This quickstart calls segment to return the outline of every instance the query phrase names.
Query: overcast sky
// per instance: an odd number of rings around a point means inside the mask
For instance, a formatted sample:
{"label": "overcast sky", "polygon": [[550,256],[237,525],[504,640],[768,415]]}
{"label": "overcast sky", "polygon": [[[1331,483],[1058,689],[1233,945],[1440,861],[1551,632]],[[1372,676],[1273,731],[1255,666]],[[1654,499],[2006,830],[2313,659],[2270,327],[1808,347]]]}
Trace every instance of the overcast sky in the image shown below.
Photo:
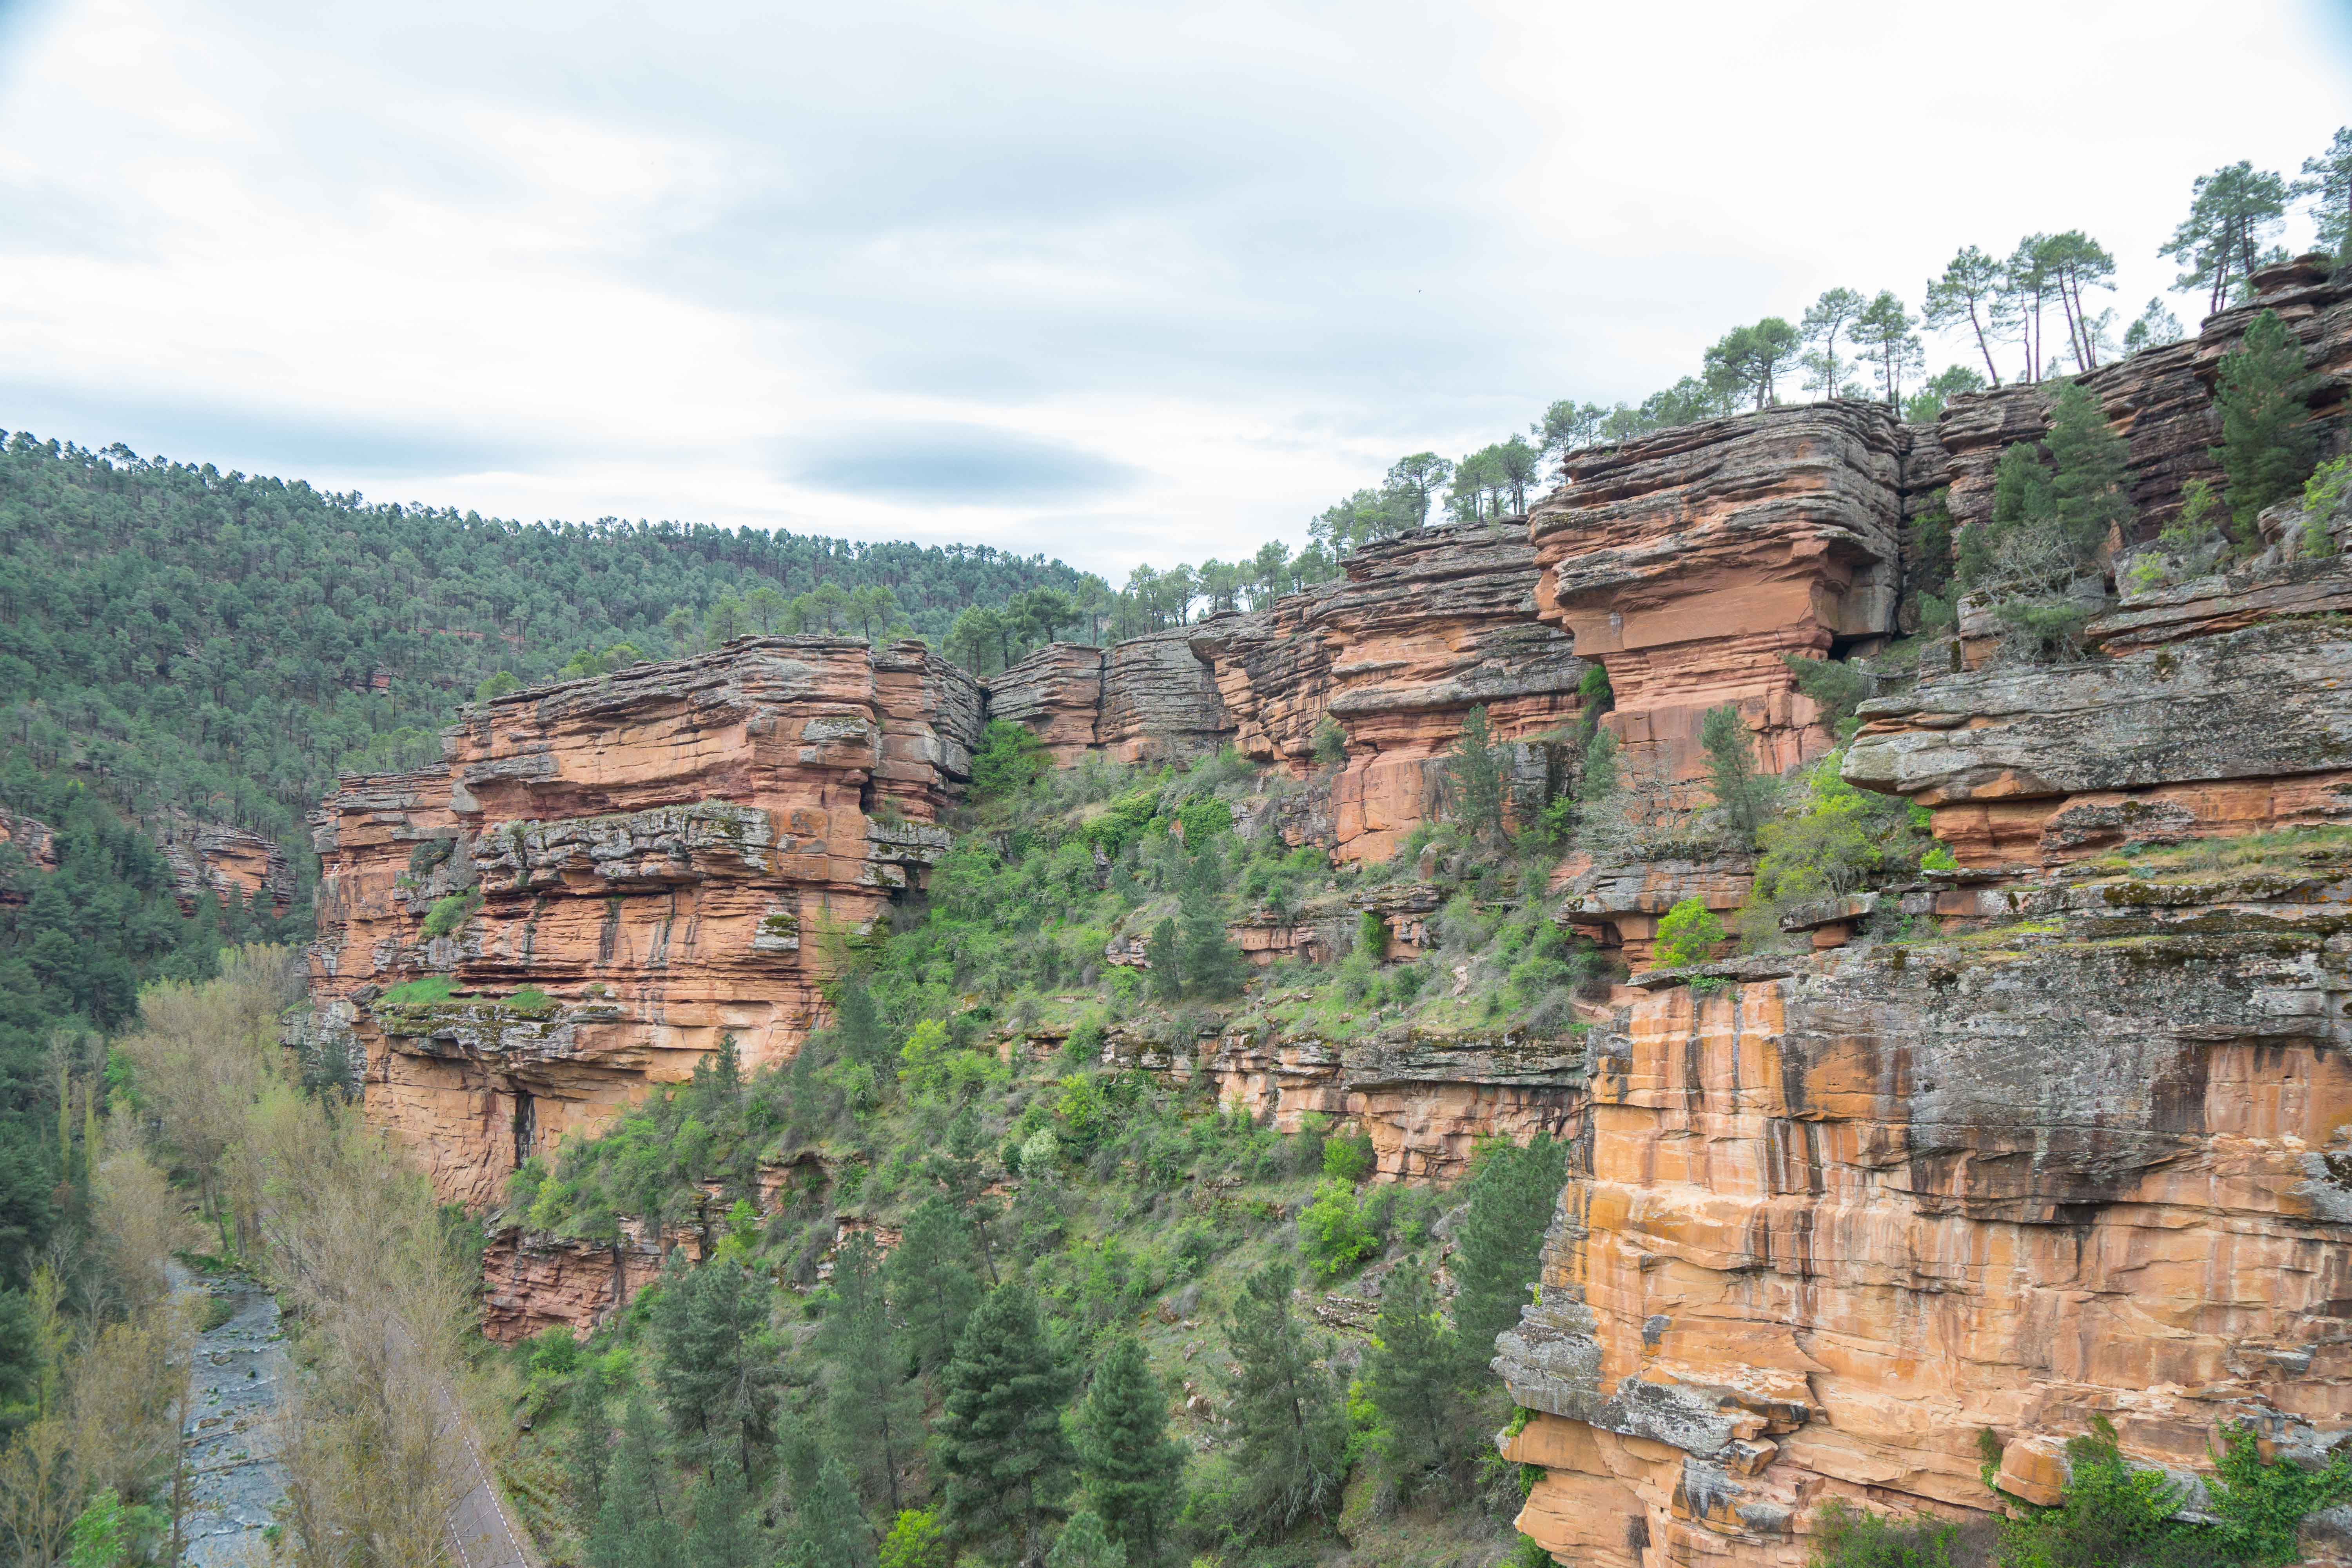
{"label": "overcast sky", "polygon": [[1285,4],[545,4],[0,0],[0,427],[520,518],[658,517],[1042,552],[1108,574],[1304,539],[1307,519],[1410,449],[1457,454],[1525,426],[1555,397],[1632,401],[1688,372],[1724,329],[1844,285],[1910,299],[1960,243],[2004,252],[2024,231],[2084,226],[2116,254],[2124,321],[2174,275],[2153,253],[2185,210],[2192,176],[2241,157],[2290,174],[2352,115],[2352,5],[1983,0],[1964,7],[1885,5]]}

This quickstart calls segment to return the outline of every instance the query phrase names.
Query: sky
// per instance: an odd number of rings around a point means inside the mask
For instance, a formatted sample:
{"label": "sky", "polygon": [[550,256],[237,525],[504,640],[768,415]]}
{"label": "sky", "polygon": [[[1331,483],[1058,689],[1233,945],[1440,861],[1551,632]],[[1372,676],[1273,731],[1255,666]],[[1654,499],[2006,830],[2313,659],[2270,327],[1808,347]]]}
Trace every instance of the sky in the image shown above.
{"label": "sky", "polygon": [[[1122,581],[1130,566],[1247,553],[1421,448],[1454,456],[1527,427],[1552,400],[1633,401],[1690,372],[1723,331],[1844,285],[1911,301],[1960,244],[2004,253],[2025,232],[2084,227],[2116,254],[2121,321],[2174,280],[2156,251],[2186,210],[2194,176],[2242,158],[2291,175],[2352,115],[2352,1],[1717,5],[1206,3],[550,4],[426,0],[0,0],[0,427],[505,517],[666,519],[1042,552]],[[2202,301],[2175,294],[2169,304],[2193,330]]]}

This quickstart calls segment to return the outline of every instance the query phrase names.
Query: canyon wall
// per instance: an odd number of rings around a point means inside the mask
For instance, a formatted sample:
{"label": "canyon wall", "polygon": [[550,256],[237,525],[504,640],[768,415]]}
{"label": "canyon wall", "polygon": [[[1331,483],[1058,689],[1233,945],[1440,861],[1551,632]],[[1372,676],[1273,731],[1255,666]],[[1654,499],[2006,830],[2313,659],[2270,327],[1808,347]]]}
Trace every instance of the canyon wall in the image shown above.
{"label": "canyon wall", "polygon": [[[1895,939],[1633,978],[1566,1038],[1210,1035],[1174,1047],[1113,1033],[1105,1060],[1193,1082],[1283,1128],[1313,1112],[1363,1124],[1386,1179],[1452,1180],[1477,1136],[1553,1131],[1574,1149],[1534,1304],[1495,1363],[1528,1420],[1507,1453],[1543,1470],[1519,1523],[1563,1563],[1800,1565],[1824,1500],[1971,1518],[2058,1495],[2065,1440],[2105,1415],[2135,1462],[2196,1472],[2221,1421],[2251,1421],[2277,1451],[2311,1458],[2352,1429],[2352,850],[2333,829],[2352,816],[2352,575],[2338,560],[2273,563],[2133,594],[2093,623],[2086,661],[1969,669],[1931,644],[1927,676],[1866,702],[1844,776],[1923,805],[1959,863],[1889,899],[1914,922]],[[1983,516],[1999,447],[2040,432],[2044,388],[1960,399],[1931,432],[1856,402],[1777,409],[1578,454],[1523,528],[1441,528],[1356,552],[1340,582],[1100,650],[1057,644],[979,687],[918,646],[752,638],[707,657],[519,693],[470,712],[435,770],[348,781],[325,807],[312,1044],[340,1041],[363,1059],[368,1116],[415,1142],[446,1197],[485,1207],[520,1157],[690,1069],[728,1032],[754,1066],[796,1050],[837,957],[925,875],[986,714],[1027,725],[1058,762],[1177,758],[1227,745],[1301,782],[1266,807],[1291,839],[1378,860],[1439,808],[1441,761],[1472,705],[1487,708],[1526,808],[1570,782],[1592,722],[1692,798],[1702,715],[1733,705],[1773,771],[1822,755],[1835,741],[1785,660],[1874,648],[1905,625],[1905,566],[1939,493],[1962,524]],[[2211,374],[2251,312],[2085,377],[2128,433],[2143,534],[2210,464]],[[1561,866],[1553,915],[1643,966],[1658,916],[1685,896],[1736,911],[1753,867],[1728,856]],[[652,1272],[658,1245],[593,1249],[509,1235],[489,1263],[492,1331],[592,1322]],[[2336,409],[2352,361],[2345,289],[2301,265],[2263,274],[2265,292],[2328,372],[2315,403]],[[1440,899],[1427,871],[1369,901],[1402,953]],[[1298,950],[1312,929],[1272,915],[1247,929],[1266,953]],[[1587,711],[1596,664],[1612,700]]]}
{"label": "canyon wall", "polygon": [[[1577,689],[1591,665],[1576,657],[1570,636],[1535,618],[1536,554],[1518,531],[1484,524],[1424,529],[1414,535],[1366,546],[1346,559],[1343,576],[1254,612],[1223,614],[1097,650],[1055,644],[987,681],[990,716],[1026,724],[1065,765],[1093,751],[1128,763],[1193,755],[1230,743],[1250,758],[1304,777],[1328,765],[1328,845],[1345,860],[1385,860],[1403,834],[1436,815],[1444,753],[1454,744],[1470,708],[1484,705],[1496,737],[1510,746],[1513,772],[1553,782],[1567,763],[1559,739],[1582,713]],[[1328,722],[1333,733],[1318,757],[1318,737]]]}
{"label": "canyon wall", "polygon": [[348,780],[320,811],[321,939],[312,952],[312,1043],[338,1043],[364,1063],[367,1114],[420,1149],[444,1197],[478,1208],[498,1200],[507,1174],[534,1149],[606,1121],[649,1083],[680,1080],[730,1034],[751,1068],[788,1057],[817,1017],[822,983],[948,844],[939,812],[962,785],[980,726],[979,691],[967,675],[912,642],[874,651],[860,641],[807,637],[744,639],[711,655],[522,691],[475,708],[447,739],[445,764],[416,773]]}

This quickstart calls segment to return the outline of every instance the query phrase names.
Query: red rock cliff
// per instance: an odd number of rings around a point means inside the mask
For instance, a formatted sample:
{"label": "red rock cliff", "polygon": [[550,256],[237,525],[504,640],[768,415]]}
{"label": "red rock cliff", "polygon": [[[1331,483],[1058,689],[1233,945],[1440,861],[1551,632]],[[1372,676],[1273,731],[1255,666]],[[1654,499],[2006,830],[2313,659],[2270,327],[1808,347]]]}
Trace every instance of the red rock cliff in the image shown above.
{"label": "red rock cliff", "polygon": [[751,1066],[788,1057],[815,1020],[832,964],[946,847],[938,811],[961,785],[979,726],[978,691],[966,675],[912,642],[880,650],[833,638],[756,638],[703,657],[516,693],[473,710],[450,735],[441,769],[347,781],[320,812],[321,940],[313,952],[315,1033],[346,1038],[365,1059],[367,1115],[407,1138],[426,1156],[443,1196],[478,1207],[497,1200],[507,1174],[530,1150],[604,1121],[652,1082],[681,1079],[730,1033]]}

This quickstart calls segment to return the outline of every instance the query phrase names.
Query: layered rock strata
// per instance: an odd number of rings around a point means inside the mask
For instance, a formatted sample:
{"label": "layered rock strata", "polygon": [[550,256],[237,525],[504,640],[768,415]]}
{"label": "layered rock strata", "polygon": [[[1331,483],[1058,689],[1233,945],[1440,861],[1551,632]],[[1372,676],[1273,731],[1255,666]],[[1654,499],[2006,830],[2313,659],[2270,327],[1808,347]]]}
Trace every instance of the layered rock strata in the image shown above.
{"label": "layered rock strata", "polygon": [[980,724],[980,696],[970,679],[916,643],[881,649],[830,638],[757,638],[696,658],[519,692],[477,709],[449,736],[440,769],[347,781],[320,812],[321,942],[313,949],[313,1037],[343,1039],[365,1062],[367,1114],[424,1152],[444,1197],[483,1207],[528,1153],[606,1121],[649,1083],[681,1079],[729,1035],[750,1068],[788,1057],[818,1016],[821,987],[844,954],[947,847],[936,816],[966,778]]}
{"label": "layered rock strata", "polygon": [[1820,754],[1834,742],[1813,703],[1800,692],[1784,656],[1822,657],[1870,644],[1895,630],[1912,435],[1878,405],[1840,401],[1710,421],[1569,456],[1563,486],[1533,509],[1529,528],[1540,572],[1537,613],[1570,635],[1577,656],[1605,666],[1615,699],[1607,722],[1628,749],[1630,765],[1662,767],[1675,781],[1701,773],[1700,722],[1708,708],[1733,704],[1757,736],[1759,765],[1778,773]]}
{"label": "layered rock strata", "polygon": [[1522,1143],[1539,1134],[1571,1137],[1580,1126],[1589,1065],[1580,1037],[1542,1037],[1512,1033],[1461,1035],[1395,1031],[1348,1042],[1233,1035],[1206,1037],[1193,1049],[1171,1048],[1118,1031],[1106,1040],[1105,1065],[1152,1072],[1180,1085],[1204,1079],[1214,1085],[1218,1101],[1286,1134],[1300,1131],[1308,1114],[1361,1127],[1372,1140],[1378,1180],[1450,1183],[1465,1173],[1477,1140],[1500,1135]]}
{"label": "layered rock strata", "polygon": [[[2323,419],[2340,411],[2352,379],[2352,274],[2340,273],[2328,257],[2310,257],[2254,274],[2252,299],[2207,319],[2197,336],[2115,361],[2075,379],[2098,397],[2104,414],[2130,444],[2128,490],[2137,512],[2140,536],[2148,537],[2179,511],[2185,485],[2198,478],[2225,489],[2212,449],[2222,433],[2212,398],[2222,356],[2237,347],[2249,325],[2264,310],[2273,310],[2300,341],[2315,380],[2308,401]],[[2015,442],[2039,439],[2047,432],[2049,385],[2016,384],[1955,399],[1938,420],[1935,437],[1948,458],[1948,509],[1956,525],[1969,526],[1990,517],[1994,473],[2001,451]]]}
{"label": "layered rock strata", "polygon": [[[1304,775],[1339,756],[1324,794],[1330,841],[1343,859],[1385,859],[1403,835],[1437,814],[1444,779],[1443,754],[1454,744],[1470,709],[1482,705],[1504,752],[1516,814],[1529,817],[1563,779],[1569,763],[1557,738],[1582,711],[1577,688],[1591,666],[1576,657],[1568,636],[1535,618],[1536,553],[1517,531],[1482,525],[1433,529],[1354,552],[1342,577],[1253,613],[1223,615],[1096,650],[1055,645],[989,681],[990,715],[1026,724],[1062,763],[1094,750],[1128,762],[1188,755],[1231,743],[1253,759]],[[1332,728],[1321,758],[1317,745],[1328,721]]]}
{"label": "layered rock strata", "polygon": [[[1496,1367],[1534,1419],[1509,1442],[1509,1458],[1545,1468],[1518,1522],[1560,1562],[1633,1568],[1705,1563],[1803,1564],[1822,1502],[1979,1517],[2011,1499],[2055,1501],[2064,1440],[2107,1415],[2135,1462],[2201,1470],[2218,1422],[2249,1421],[2281,1451],[2312,1459],[2352,1427],[2352,1064],[2342,998],[2351,987],[2352,857],[2323,846],[2231,872],[2049,877],[2030,891],[2031,920],[1957,941],[1843,950],[1703,997],[1679,986],[1643,996],[1591,1039],[1590,1124],[1546,1247],[1539,1302],[1499,1344]],[[1979,1433],[2001,1446],[1997,1494],[1979,1479]]]}
{"label": "layered rock strata", "polygon": [[2352,602],[2352,574],[2340,558],[2201,581],[2137,597],[2092,624],[2090,636],[2109,656],[2055,668],[2005,663],[1921,681],[1914,689],[1864,703],[1864,728],[1846,755],[1843,775],[1852,783],[1905,795],[1931,809],[1935,830],[1967,868],[2042,864],[2135,844],[2250,832],[2352,817],[2352,635],[2339,620]]}
{"label": "layered rock strata", "polygon": [[159,847],[173,874],[176,898],[184,912],[194,912],[199,897],[250,903],[258,893],[268,907],[281,912],[292,904],[296,889],[292,867],[281,845],[260,835],[234,826],[200,821],[174,814],[163,817],[152,827]]}

